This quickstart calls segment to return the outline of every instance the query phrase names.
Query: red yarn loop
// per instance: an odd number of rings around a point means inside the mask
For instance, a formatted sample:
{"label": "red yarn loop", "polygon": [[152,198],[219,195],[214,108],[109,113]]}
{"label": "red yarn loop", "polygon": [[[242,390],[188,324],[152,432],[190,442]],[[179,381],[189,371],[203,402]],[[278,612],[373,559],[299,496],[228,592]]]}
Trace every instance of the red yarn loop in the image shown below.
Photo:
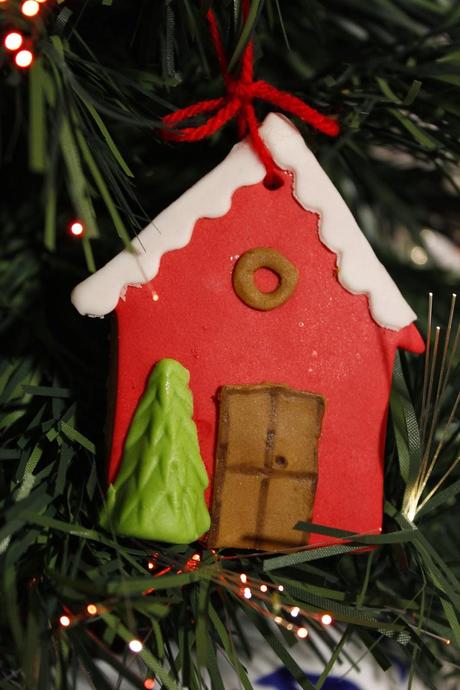
{"label": "red yarn loop", "polygon": [[[297,117],[317,130],[333,138],[339,134],[340,128],[336,120],[320,113],[292,94],[279,90],[265,81],[253,81],[253,42],[249,41],[243,53],[239,76],[236,78],[228,72],[228,64],[214,12],[210,9],[207,16],[211,36],[226,88],[226,95],[219,98],[202,101],[179,110],[164,117],[163,122],[165,126],[163,133],[165,140],[193,142],[210,136],[219,130],[233,118],[237,119],[238,133],[241,138],[249,133],[252,145],[266,169],[267,173],[264,183],[267,188],[275,189],[281,186],[282,180],[270,152],[259,134],[258,123],[253,103],[255,99],[264,101]],[[183,123],[200,115],[210,115],[202,125],[184,126]],[[243,0],[243,17],[247,19],[249,8],[249,0]]]}

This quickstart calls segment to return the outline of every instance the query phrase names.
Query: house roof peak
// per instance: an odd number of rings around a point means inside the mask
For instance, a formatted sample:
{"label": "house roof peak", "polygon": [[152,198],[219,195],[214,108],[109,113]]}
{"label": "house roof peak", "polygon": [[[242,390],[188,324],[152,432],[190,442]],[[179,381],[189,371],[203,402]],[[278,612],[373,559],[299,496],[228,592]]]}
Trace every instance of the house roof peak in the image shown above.
{"label": "house roof peak", "polygon": [[[300,133],[288,119],[278,114],[270,113],[259,130],[275,161],[281,168],[292,172],[294,179],[294,196],[305,209],[319,215],[319,234],[321,242],[337,255],[338,279],[344,288],[354,294],[367,294],[371,315],[379,325],[397,331],[415,321],[416,316],[383,266],[378,260],[343,199],[306,145]],[[196,223],[200,218],[216,218],[225,215],[231,207],[233,193],[240,187],[255,184],[263,180],[266,171],[247,140],[235,145],[223,161],[156,217],[132,242],[132,251],[124,250],[99,270],[77,286],[72,293],[72,302],[81,314],[101,317],[113,310],[128,286],[145,284],[156,276],[164,252],[184,247],[189,243]]]}

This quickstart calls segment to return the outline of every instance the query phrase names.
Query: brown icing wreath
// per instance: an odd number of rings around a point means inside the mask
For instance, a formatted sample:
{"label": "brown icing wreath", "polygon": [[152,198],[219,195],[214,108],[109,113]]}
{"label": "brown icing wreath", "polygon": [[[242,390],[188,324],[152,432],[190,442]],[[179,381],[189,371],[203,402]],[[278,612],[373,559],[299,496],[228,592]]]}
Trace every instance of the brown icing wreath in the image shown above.
{"label": "brown icing wreath", "polygon": [[[233,284],[235,292],[243,302],[254,309],[266,311],[279,307],[287,301],[294,292],[298,279],[298,271],[294,264],[276,250],[268,247],[259,247],[247,251],[238,259],[233,272]],[[265,268],[274,272],[279,277],[279,284],[276,289],[270,292],[263,292],[256,285],[254,281],[254,273],[260,268]]]}

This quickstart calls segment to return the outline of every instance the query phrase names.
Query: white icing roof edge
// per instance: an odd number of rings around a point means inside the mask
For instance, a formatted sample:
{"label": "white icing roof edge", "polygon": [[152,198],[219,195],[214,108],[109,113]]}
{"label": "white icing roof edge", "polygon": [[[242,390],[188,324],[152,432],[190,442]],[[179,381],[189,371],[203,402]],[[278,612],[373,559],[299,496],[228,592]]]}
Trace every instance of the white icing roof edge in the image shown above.
{"label": "white icing roof edge", "polygon": [[[270,113],[259,130],[279,168],[294,172],[294,196],[304,208],[319,215],[319,233],[322,243],[337,255],[338,279],[345,289],[354,294],[367,294],[371,315],[379,325],[394,330],[399,330],[415,320],[416,315],[404,299],[383,265],[378,260],[343,199],[306,145],[301,135],[291,122],[281,115]],[[191,238],[195,224],[201,218],[215,218],[225,215],[230,209],[234,192],[240,187],[259,183],[264,177],[266,171],[248,141],[243,141],[235,145],[229,154],[221,163],[157,216],[132,242],[133,252],[123,250],[102,268],[75,287],[70,298],[80,314],[101,317],[113,310],[128,286],[145,284],[157,275],[161,258],[165,252],[186,246]]]}

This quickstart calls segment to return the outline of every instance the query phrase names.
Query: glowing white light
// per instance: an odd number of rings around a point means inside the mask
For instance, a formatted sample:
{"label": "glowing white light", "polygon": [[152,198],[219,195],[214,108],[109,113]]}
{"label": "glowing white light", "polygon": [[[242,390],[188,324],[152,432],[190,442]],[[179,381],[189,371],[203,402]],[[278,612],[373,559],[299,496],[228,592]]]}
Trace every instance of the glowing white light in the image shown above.
{"label": "glowing white light", "polygon": [[247,581],[247,575],[243,573],[240,576],[240,578],[241,582],[245,584]]}
{"label": "glowing white light", "polygon": [[277,624],[281,624],[283,621],[282,617],[278,616],[276,616],[275,615],[274,620]]}
{"label": "glowing white light", "polygon": [[252,593],[250,588],[249,587],[245,587],[243,591],[243,594],[244,598],[248,599],[252,598]]}
{"label": "glowing white light", "polygon": [[142,651],[143,647],[143,645],[141,641],[136,639],[134,639],[129,642],[129,649],[134,653],[138,653]]}
{"label": "glowing white light", "polygon": [[302,627],[297,630],[297,636],[302,639],[306,638],[308,635],[308,631],[306,630],[307,629]]}
{"label": "glowing white light", "polygon": [[296,617],[299,615],[300,611],[299,607],[293,607],[290,612],[291,616]]}
{"label": "glowing white light", "polygon": [[268,587],[264,584],[260,586],[260,591],[265,592],[269,591],[268,590]]}
{"label": "glowing white light", "polygon": [[12,31],[5,36],[4,43],[5,48],[11,51],[15,51],[19,49],[23,42],[23,37],[20,33]]}
{"label": "glowing white light", "polygon": [[70,618],[66,615],[62,615],[59,620],[60,624],[64,627],[68,627],[70,624],[71,623]]}
{"label": "glowing white light", "polygon": [[38,14],[40,8],[38,2],[35,0],[26,0],[21,7],[21,11],[24,15],[28,17],[32,17]]}
{"label": "glowing white light", "polygon": [[332,616],[329,614],[323,614],[321,617],[321,623],[326,626],[329,625],[331,625],[333,621]]}
{"label": "glowing white light", "polygon": [[284,587],[283,585],[279,585],[278,588],[279,591],[282,592],[284,591]]}
{"label": "glowing white light", "polygon": [[25,68],[29,67],[33,62],[33,58],[34,60],[33,53],[29,50],[25,49],[19,51],[15,56],[15,62],[18,67]]}
{"label": "glowing white light", "polygon": [[84,228],[81,222],[77,221],[76,221],[71,224],[70,229],[71,234],[75,236],[80,236],[83,234]]}

